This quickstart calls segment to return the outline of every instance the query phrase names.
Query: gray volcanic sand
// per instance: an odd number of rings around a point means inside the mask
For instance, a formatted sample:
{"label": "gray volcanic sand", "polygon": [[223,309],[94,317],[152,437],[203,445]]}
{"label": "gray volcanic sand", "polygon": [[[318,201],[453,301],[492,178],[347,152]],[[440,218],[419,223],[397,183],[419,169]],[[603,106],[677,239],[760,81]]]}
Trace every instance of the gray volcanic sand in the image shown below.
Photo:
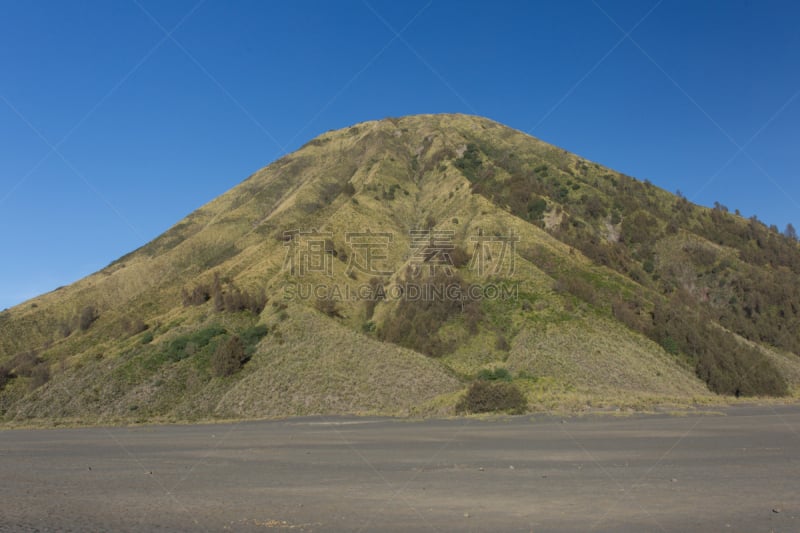
{"label": "gray volcanic sand", "polygon": [[800,406],[728,408],[720,415],[555,418],[529,416],[487,420],[466,419],[410,421],[370,418],[323,417],[213,425],[1,431],[0,436],[0,531],[474,531],[800,531]]}

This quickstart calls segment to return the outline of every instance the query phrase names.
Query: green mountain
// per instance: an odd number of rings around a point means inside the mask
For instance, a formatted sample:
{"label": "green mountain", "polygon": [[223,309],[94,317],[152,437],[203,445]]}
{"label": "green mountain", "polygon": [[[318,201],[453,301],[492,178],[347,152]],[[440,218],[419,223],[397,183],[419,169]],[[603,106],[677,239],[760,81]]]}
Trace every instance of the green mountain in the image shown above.
{"label": "green mountain", "polygon": [[32,420],[98,422],[256,417],[329,413],[440,414],[506,407],[525,410],[726,401],[736,396],[795,396],[800,388],[800,251],[796,237],[728,212],[725,207],[706,208],[484,118],[459,115],[425,115],[369,122],[324,134],[258,172],[228,192],[191,214],[157,239],[82,280],[0,313],[0,415],[7,423]]}

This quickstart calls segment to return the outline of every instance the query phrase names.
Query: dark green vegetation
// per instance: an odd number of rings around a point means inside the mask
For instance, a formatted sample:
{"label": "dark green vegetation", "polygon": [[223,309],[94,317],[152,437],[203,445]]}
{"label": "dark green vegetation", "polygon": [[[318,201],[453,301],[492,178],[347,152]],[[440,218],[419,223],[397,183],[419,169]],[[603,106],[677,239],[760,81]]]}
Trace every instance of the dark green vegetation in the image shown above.
{"label": "dark green vegetation", "polygon": [[[577,409],[590,404],[642,407],[654,404],[727,401],[739,396],[787,396],[800,392],[800,250],[793,227],[783,232],[729,212],[723,205],[706,208],[485,119],[456,115],[433,115],[376,121],[325,134],[260,171],[146,245],[87,278],[0,313],[0,416],[7,421],[52,420],[104,421],[171,420],[326,413],[420,414],[535,409]],[[349,233],[387,236],[371,269]],[[440,297],[411,300],[410,289],[427,291]],[[302,235],[319,235],[305,250]],[[317,263],[303,263],[315,249]],[[494,292],[469,291],[490,286]]]}
{"label": "dark green vegetation", "polygon": [[512,383],[504,381],[492,381],[480,379],[470,385],[464,397],[456,406],[456,413],[482,413],[502,411],[512,414],[523,414],[527,408],[527,401],[523,393]]}
{"label": "dark green vegetation", "polygon": [[478,373],[477,378],[468,388],[465,394],[456,405],[456,413],[476,413],[505,412],[511,414],[519,414],[525,412],[528,406],[527,400],[523,392],[513,381],[512,374],[505,368],[499,367],[494,369],[484,368]]}
{"label": "dark green vegetation", "polygon": [[[477,333],[479,321],[483,318],[479,302],[473,299],[461,300],[435,297],[418,301],[410,299],[401,299],[391,320],[387,320],[378,333],[380,339],[401,345],[433,357],[441,356],[454,350],[454,341],[441,338],[440,329],[451,320],[463,320],[469,334]],[[411,277],[404,279],[406,283],[416,281],[423,293],[432,294],[435,288],[453,286],[461,288],[461,293],[466,293],[464,280],[456,273],[449,276],[442,272],[435,272],[433,276],[422,275],[418,278]]]}
{"label": "dark green vegetation", "polygon": [[542,226],[548,199],[557,218],[548,228],[553,236],[577,249],[597,264],[614,270],[636,285],[636,293],[616,295],[583,279],[578,272],[561,272],[536,252],[527,257],[558,280],[560,288],[596,307],[610,309],[614,317],[662,345],[669,353],[686,357],[709,388],[717,393],[741,395],[786,395],[789,387],[776,367],[759,350],[736,339],[732,334],[800,355],[800,248],[791,224],[784,235],[758,221],[756,217],[746,220],[718,204],[711,210],[694,205],[679,195],[672,196],[652,185],[555,152],[546,155],[520,152],[476,137],[455,163],[470,181],[473,191],[509,208],[514,215]]}

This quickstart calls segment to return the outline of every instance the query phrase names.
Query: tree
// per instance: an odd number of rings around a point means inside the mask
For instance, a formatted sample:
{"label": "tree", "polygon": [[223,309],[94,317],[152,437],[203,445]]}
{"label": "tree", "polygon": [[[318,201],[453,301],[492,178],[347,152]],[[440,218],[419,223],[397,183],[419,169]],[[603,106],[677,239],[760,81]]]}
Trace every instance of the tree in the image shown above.
{"label": "tree", "polygon": [[796,231],[794,227],[791,223],[788,223],[783,233],[784,236],[789,239],[796,241],[798,240],[798,236]]}

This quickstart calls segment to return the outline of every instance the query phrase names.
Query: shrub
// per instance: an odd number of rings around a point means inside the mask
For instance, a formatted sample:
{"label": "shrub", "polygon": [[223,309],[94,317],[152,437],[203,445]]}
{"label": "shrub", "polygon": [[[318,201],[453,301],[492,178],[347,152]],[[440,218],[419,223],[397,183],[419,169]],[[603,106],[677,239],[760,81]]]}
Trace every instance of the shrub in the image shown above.
{"label": "shrub", "polygon": [[478,379],[471,384],[465,396],[456,405],[456,413],[482,413],[502,411],[514,414],[522,414],[527,408],[527,401],[524,395],[516,385],[507,381]]}
{"label": "shrub", "polygon": [[247,291],[241,290],[231,283],[229,289],[223,292],[220,290],[214,294],[214,306],[216,311],[221,312],[234,312],[249,311],[254,314],[258,315],[262,312],[267,302],[267,297],[263,290],[252,293]]}
{"label": "shrub", "polygon": [[31,377],[35,369],[42,361],[38,356],[37,352],[31,351],[17,354],[10,362],[10,369],[13,370],[16,375],[23,377]]}
{"label": "shrub", "polygon": [[[452,340],[440,338],[438,330],[449,321],[463,314],[466,327],[471,334],[476,334],[482,315],[479,301],[467,299],[468,293],[463,279],[455,271],[450,277],[441,271],[436,271],[433,276],[421,277],[415,283],[421,293],[431,297],[418,299],[406,297],[401,298],[391,319],[387,320],[378,331],[379,338],[434,357],[442,356],[454,348]],[[445,289],[450,286],[459,286],[462,299],[450,298]]]}
{"label": "shrub", "polygon": [[8,382],[15,377],[12,371],[5,367],[0,367],[0,391],[2,391],[5,386]]}
{"label": "shrub", "polygon": [[668,336],[662,339],[661,344],[662,348],[669,354],[674,356],[679,354],[679,347],[676,341]]}
{"label": "shrub", "polygon": [[260,324],[246,329],[241,332],[239,336],[244,346],[246,355],[250,355],[254,352],[256,347],[263,337],[265,337],[268,333],[268,329],[266,325]]}
{"label": "shrub", "polygon": [[639,211],[628,217],[622,221],[621,236],[624,241],[631,244],[638,244],[649,243],[653,241],[657,238],[658,228],[658,223],[656,219],[645,212]]}
{"label": "shrub", "polygon": [[468,331],[472,336],[478,333],[479,325],[484,320],[484,315],[478,301],[473,300],[466,303],[463,307],[464,322]]}
{"label": "shrub", "polygon": [[512,381],[512,377],[510,373],[506,368],[499,367],[494,369],[481,369],[476,377],[481,380],[496,381],[504,381],[508,382]]}
{"label": "shrub", "polygon": [[50,377],[50,372],[48,363],[44,360],[34,351],[19,353],[9,361],[6,366],[0,368],[0,390],[12,379],[16,377],[25,377],[30,378],[28,385],[31,391],[43,385],[49,381]]}
{"label": "shrub", "polygon": [[31,376],[31,380],[29,386],[30,390],[34,390],[46,384],[50,379],[50,373],[49,366],[45,363],[41,363],[34,368]]}
{"label": "shrub", "polygon": [[211,299],[211,290],[207,285],[199,284],[190,291],[183,289],[182,294],[183,305],[186,307],[191,306],[199,306]]}
{"label": "shrub", "polygon": [[478,180],[478,172],[482,166],[482,162],[479,149],[476,144],[470,143],[466,148],[461,158],[455,160],[454,164],[470,181],[474,182]]}
{"label": "shrub", "polygon": [[212,299],[214,310],[218,312],[238,312],[247,310],[257,315],[262,312],[268,300],[264,290],[249,291],[240,289],[232,282],[227,282],[227,288],[223,287],[222,281],[217,272],[211,285],[199,284],[190,291],[183,289],[182,298],[184,306],[199,306]]}
{"label": "shrub", "polygon": [[65,338],[70,336],[72,332],[72,326],[66,321],[61,321],[58,326],[58,332],[61,337]]}
{"label": "shrub", "polygon": [[696,372],[699,378],[706,382],[707,386],[714,392],[738,397],[762,395],[775,396],[785,396],[789,393],[787,382],[770,360],[756,349],[740,342],[730,336],[707,327],[705,333],[715,344],[717,349],[708,348],[697,354]]}
{"label": "shrub", "polygon": [[126,333],[130,336],[136,335],[145,331],[150,327],[146,323],[138,318],[133,318],[125,317],[122,321],[122,326]]}
{"label": "shrub", "polygon": [[211,359],[211,366],[214,374],[218,377],[224,377],[232,375],[241,369],[247,359],[242,341],[239,336],[232,336],[218,345]]}
{"label": "shrub", "polygon": [[592,305],[597,305],[603,302],[601,296],[597,291],[595,287],[589,282],[575,275],[571,275],[567,274],[556,280],[554,286],[554,290],[561,294],[568,293]]}
{"label": "shrub", "polygon": [[616,298],[612,303],[612,313],[617,320],[621,322],[629,328],[635,331],[641,331],[643,328],[641,319],[637,311],[638,304],[635,302],[629,302],[625,301],[620,298]]}
{"label": "shrub", "polygon": [[511,348],[510,344],[507,339],[504,335],[501,334],[497,336],[495,344],[495,348],[501,351],[509,351]]}
{"label": "shrub", "polygon": [[652,315],[653,323],[647,334],[671,353],[681,352],[689,358],[694,367],[697,377],[704,381],[710,390],[718,394],[741,396],[754,396],[758,395],[781,396],[788,394],[788,384],[773,363],[757,349],[743,342],[726,330],[713,324],[699,309],[682,306],[675,297],[671,302],[656,304]]}
{"label": "shrub", "polygon": [[320,298],[315,301],[315,308],[319,311],[325,314],[330,317],[341,317],[341,315],[337,304],[334,300],[327,298]]}
{"label": "shrub", "polygon": [[543,216],[547,209],[547,203],[545,199],[537,195],[536,197],[530,200],[526,206],[529,221],[530,220],[540,220]]}
{"label": "shrub", "polygon": [[584,203],[584,211],[587,216],[593,218],[599,218],[606,215],[606,208],[601,199],[595,195],[584,195],[585,200]]}
{"label": "shrub", "polygon": [[79,315],[79,327],[81,331],[85,331],[89,329],[93,323],[97,320],[99,316],[95,307],[90,305],[82,309]]}
{"label": "shrub", "polygon": [[450,257],[452,264],[455,268],[460,268],[464,266],[468,265],[471,259],[471,255],[463,248],[459,246],[455,246],[450,252]]}

